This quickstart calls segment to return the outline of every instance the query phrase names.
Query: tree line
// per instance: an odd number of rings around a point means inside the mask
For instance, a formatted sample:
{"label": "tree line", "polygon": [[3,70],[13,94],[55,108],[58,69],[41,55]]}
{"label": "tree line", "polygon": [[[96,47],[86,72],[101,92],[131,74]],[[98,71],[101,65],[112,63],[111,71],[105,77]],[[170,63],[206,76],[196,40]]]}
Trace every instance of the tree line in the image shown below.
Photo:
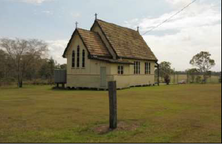
{"label": "tree line", "polygon": [[33,39],[28,40],[22,39],[12,39],[4,38],[0,39],[0,85],[7,85],[12,84],[16,82],[19,88],[23,86],[23,82],[38,83],[43,83],[52,84],[53,82],[54,69],[58,68],[62,68],[65,69],[67,65],[61,65],[57,64],[55,60],[52,58],[48,58],[48,44],[45,42],[41,40]]}
{"label": "tree line", "polygon": [[[0,41],[0,85],[6,85],[17,82],[18,87],[22,87],[24,81],[29,82],[35,84],[43,83],[48,84],[53,84],[54,69],[66,69],[66,64],[61,65],[56,63],[56,61],[52,58],[48,58],[48,44],[42,40],[32,39],[28,40],[22,39],[14,39],[2,38]],[[210,70],[215,64],[214,60],[210,58],[211,54],[208,52],[201,51],[201,52],[197,54],[190,60],[190,64],[196,68],[187,69],[185,72],[177,72],[182,74],[184,73],[191,76],[191,82],[201,82],[205,83],[208,77],[213,74]],[[170,76],[176,72],[171,67],[171,63],[166,61],[159,63],[159,74],[161,78],[163,78],[166,84],[170,84]],[[158,72],[156,69],[155,73],[158,74]],[[200,74],[204,77],[201,79]]]}
{"label": "tree line", "polygon": [[[159,74],[161,78],[163,78],[166,84],[169,85],[170,81],[170,75],[172,75],[176,73],[179,74],[186,74],[188,78],[186,78],[190,81],[186,83],[206,83],[208,78],[212,76],[210,75],[217,75],[221,77],[221,72],[214,72],[210,71],[213,66],[214,68],[215,64],[215,60],[211,59],[211,55],[209,52],[201,51],[201,52],[193,56],[189,63],[194,67],[189,69],[188,69],[185,71],[176,72],[176,71],[171,68],[171,63],[166,61],[161,62],[159,65]],[[156,70],[155,72],[157,76],[158,74],[158,70]],[[221,82],[221,78],[220,77],[219,82]]]}

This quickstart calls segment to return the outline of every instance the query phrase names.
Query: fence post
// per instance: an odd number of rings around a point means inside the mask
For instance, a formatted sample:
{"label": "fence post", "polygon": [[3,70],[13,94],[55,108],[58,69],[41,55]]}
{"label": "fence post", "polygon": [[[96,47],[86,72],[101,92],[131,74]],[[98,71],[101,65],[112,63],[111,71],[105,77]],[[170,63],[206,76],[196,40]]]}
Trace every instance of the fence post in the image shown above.
{"label": "fence post", "polygon": [[108,83],[109,93],[109,110],[110,112],[109,117],[110,129],[114,129],[117,128],[117,102],[116,93],[117,95],[116,90],[116,81],[111,81]]}
{"label": "fence post", "polygon": [[157,81],[159,87],[160,84],[160,77],[159,79],[160,75],[160,68],[158,62],[157,65],[158,72],[156,73],[158,73],[157,76],[158,74]]}

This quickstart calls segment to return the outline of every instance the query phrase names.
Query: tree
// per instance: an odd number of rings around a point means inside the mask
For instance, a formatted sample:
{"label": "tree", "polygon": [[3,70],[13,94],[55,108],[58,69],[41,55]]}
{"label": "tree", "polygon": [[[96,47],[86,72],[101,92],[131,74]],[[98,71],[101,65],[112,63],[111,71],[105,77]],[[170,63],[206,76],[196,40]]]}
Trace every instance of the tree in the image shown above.
{"label": "tree", "polygon": [[56,61],[52,58],[48,59],[45,59],[39,71],[39,75],[40,75],[42,79],[48,79],[48,81],[51,85],[53,82],[54,70],[57,66],[56,65]]}
{"label": "tree", "polygon": [[169,62],[163,61],[165,62],[161,62],[159,65],[160,75],[160,77],[164,78],[166,84],[169,85],[170,81],[170,75],[173,71],[171,68],[171,63]]}
{"label": "tree", "polygon": [[49,70],[49,75],[50,73],[49,78],[49,83],[52,84],[53,82],[54,70],[56,66],[56,64],[55,60],[51,57],[48,62]]}
{"label": "tree", "polygon": [[27,68],[35,63],[33,60],[39,57],[41,57],[45,55],[48,49],[47,48],[47,44],[44,42],[40,40],[34,39],[29,40],[19,39],[12,39],[2,38],[4,39],[0,39],[0,46],[3,50],[4,48],[10,59],[13,63],[13,67],[16,71],[18,86],[18,87],[22,87],[23,81],[23,77],[27,71]]}
{"label": "tree", "polygon": [[67,68],[67,64],[61,64],[60,67],[60,69],[65,69],[66,70]]}
{"label": "tree", "polygon": [[8,55],[4,50],[0,49],[0,85],[3,84],[11,84],[9,83],[13,80],[15,71],[12,66],[13,66],[12,63],[12,61],[10,60]]}
{"label": "tree", "polygon": [[0,49],[0,69],[1,67],[0,72],[0,80],[3,78],[4,74],[5,65],[4,65],[6,61],[5,55],[6,55],[4,51]]}
{"label": "tree", "polygon": [[212,55],[208,52],[201,51],[201,52],[197,54],[194,56],[193,57],[190,61],[190,64],[196,67],[198,67],[199,72],[203,73],[204,82],[206,82],[207,71],[208,72],[214,65],[215,67],[215,61],[209,57]]}
{"label": "tree", "polygon": [[[191,81],[193,84],[195,80],[195,76],[199,74],[199,73],[198,69],[194,68],[190,68],[192,69],[189,69],[186,71],[188,75],[188,77],[187,75],[189,81],[189,75],[191,77]],[[187,81],[187,83],[188,83],[188,82]]]}

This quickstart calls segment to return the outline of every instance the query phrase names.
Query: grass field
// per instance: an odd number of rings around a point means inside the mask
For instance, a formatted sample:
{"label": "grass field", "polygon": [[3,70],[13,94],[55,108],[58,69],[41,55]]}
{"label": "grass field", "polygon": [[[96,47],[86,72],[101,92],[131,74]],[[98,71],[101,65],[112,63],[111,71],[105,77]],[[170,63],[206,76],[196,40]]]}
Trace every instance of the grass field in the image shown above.
{"label": "grass field", "polygon": [[76,142],[163,142],[216,142],[221,143],[221,85],[217,84],[209,84],[205,85],[177,85],[154,87],[148,87],[134,88],[118,91],[118,129],[111,131],[108,130],[109,117],[108,106],[108,92],[104,91],[72,91],[52,90],[50,86],[26,86],[22,89],[12,88],[0,88],[0,143],[15,142],[47,142],[54,143],[61,142],[65,143]]}

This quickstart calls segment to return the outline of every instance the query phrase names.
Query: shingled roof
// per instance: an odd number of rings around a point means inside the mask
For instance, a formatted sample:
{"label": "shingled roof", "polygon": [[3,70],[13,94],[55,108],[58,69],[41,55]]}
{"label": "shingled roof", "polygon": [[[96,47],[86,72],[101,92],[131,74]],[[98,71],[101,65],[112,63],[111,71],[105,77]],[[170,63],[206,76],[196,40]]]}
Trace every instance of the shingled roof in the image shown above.
{"label": "shingled roof", "polygon": [[157,59],[149,47],[146,43],[141,35],[137,31],[124,27],[118,26],[118,25],[102,21],[97,19],[94,23],[98,23],[105,35],[108,40],[112,46],[118,57],[127,58],[137,59],[152,60],[157,61]]}
{"label": "shingled roof", "polygon": [[107,57],[111,57],[111,56],[108,50],[104,44],[103,43],[98,33],[82,29],[78,29],[80,28],[77,29],[80,35],[80,36],[85,44],[87,48],[91,55]]}
{"label": "shingled roof", "polygon": [[63,57],[65,57],[65,53],[67,52],[67,48],[68,49],[75,34],[76,33],[78,33],[83,42],[85,46],[89,52],[90,55],[106,57],[111,57],[111,56],[105,45],[103,43],[98,33],[82,29],[78,28],[74,31],[74,32],[64,52]]}
{"label": "shingled roof", "polygon": [[[96,24],[96,22],[104,34],[107,40],[118,57],[118,58],[133,59],[148,60],[157,61],[157,59],[149,47],[146,43],[141,35],[137,31],[124,27],[119,26],[115,24],[110,23],[97,19],[96,19],[94,24]],[[78,28],[74,31],[74,32],[64,52],[63,57],[65,57],[65,54],[70,45],[75,33],[78,33],[88,51],[90,56],[92,56],[105,57],[109,59],[112,58],[112,57],[103,41],[100,36],[97,32],[93,32],[92,27],[90,31]]]}

